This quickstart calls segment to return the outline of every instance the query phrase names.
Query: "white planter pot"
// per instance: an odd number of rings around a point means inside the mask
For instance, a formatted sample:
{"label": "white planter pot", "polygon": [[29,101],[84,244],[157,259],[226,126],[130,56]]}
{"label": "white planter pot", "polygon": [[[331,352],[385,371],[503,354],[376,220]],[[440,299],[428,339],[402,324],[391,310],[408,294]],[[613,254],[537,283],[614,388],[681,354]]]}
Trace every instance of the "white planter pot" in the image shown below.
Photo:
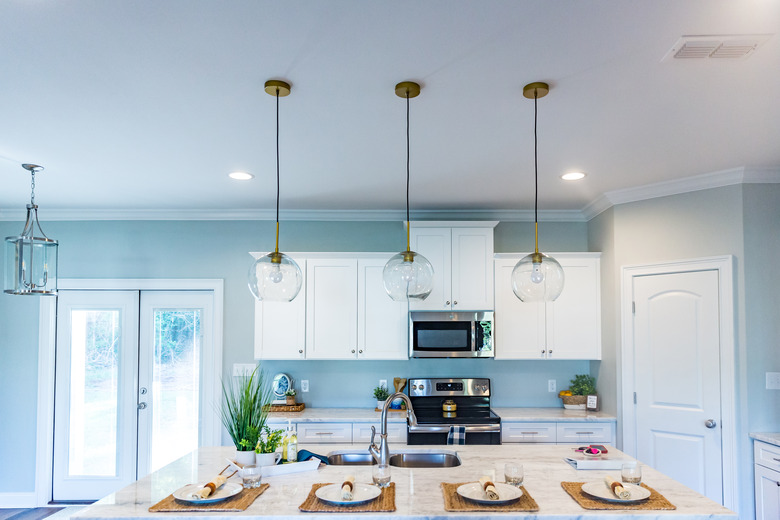
{"label": "white planter pot", "polygon": [[242,466],[255,464],[255,452],[252,450],[248,451],[237,451],[235,459],[238,464]]}
{"label": "white planter pot", "polygon": [[282,454],[277,452],[273,453],[259,453],[255,454],[255,464],[258,466],[272,466],[277,464],[281,460]]}

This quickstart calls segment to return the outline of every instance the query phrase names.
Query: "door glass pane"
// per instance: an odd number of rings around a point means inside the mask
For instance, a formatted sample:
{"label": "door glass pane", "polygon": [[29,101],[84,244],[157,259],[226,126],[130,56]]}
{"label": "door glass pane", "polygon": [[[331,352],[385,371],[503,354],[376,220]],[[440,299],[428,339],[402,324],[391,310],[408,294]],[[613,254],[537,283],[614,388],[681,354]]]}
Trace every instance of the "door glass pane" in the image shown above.
{"label": "door glass pane", "polygon": [[201,338],[201,309],[154,309],[154,353],[152,400],[153,404],[151,462],[150,471],[154,471],[197,448],[199,426],[199,385]]}
{"label": "door glass pane", "polygon": [[118,388],[118,376],[119,372],[118,351],[121,337],[120,310],[73,310],[71,314],[71,364],[68,473],[73,476],[116,476]]}

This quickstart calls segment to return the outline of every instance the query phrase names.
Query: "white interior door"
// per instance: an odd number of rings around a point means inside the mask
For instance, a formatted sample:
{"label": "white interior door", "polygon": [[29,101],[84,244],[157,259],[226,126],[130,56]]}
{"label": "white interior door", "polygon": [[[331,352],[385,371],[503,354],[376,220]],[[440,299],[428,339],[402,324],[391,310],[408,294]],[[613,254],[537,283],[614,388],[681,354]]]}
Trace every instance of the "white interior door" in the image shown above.
{"label": "white interior door", "polygon": [[634,363],[636,435],[637,458],[719,503],[723,503],[721,442],[720,343],[718,272],[713,270],[633,277],[634,323]]}
{"label": "white interior door", "polygon": [[136,388],[138,341],[138,291],[60,291],[58,298],[58,326],[57,330],[53,496],[54,500],[92,500],[106,495],[136,480]]}

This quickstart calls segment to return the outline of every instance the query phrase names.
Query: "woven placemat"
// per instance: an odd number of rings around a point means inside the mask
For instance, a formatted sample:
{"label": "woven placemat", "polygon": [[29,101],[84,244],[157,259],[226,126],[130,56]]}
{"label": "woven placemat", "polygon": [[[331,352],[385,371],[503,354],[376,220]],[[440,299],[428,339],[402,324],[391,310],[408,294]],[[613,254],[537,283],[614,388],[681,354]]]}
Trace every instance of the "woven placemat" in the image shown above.
{"label": "woven placemat", "polygon": [[442,482],[441,485],[443,493],[446,511],[469,512],[473,511],[488,512],[516,512],[518,511],[531,512],[539,511],[539,507],[537,503],[523,486],[520,487],[523,493],[521,497],[516,501],[508,504],[486,505],[476,503],[463,498],[457,492],[458,487],[466,483],[450,483]]}
{"label": "woven placemat", "polygon": [[151,512],[194,512],[201,511],[224,512],[238,512],[246,510],[254,501],[261,494],[269,487],[269,484],[265,483],[256,488],[244,489],[236,495],[222,501],[206,504],[195,504],[182,501],[175,499],[172,494],[147,509]]}
{"label": "woven placemat", "polygon": [[324,486],[331,485],[331,483],[320,483],[314,484],[308,496],[299,507],[299,511],[306,512],[342,513],[349,512],[393,512],[396,510],[395,501],[395,483],[391,482],[388,487],[382,488],[380,496],[370,502],[353,506],[340,506],[328,504],[318,499],[315,494],[316,490]]}
{"label": "woven placemat", "polygon": [[633,504],[624,504],[608,502],[592,498],[581,491],[583,482],[560,482],[563,488],[583,509],[602,510],[675,510],[677,507],[672,504],[662,495],[652,488],[643,483],[639,484],[651,492],[650,497],[646,500]]}

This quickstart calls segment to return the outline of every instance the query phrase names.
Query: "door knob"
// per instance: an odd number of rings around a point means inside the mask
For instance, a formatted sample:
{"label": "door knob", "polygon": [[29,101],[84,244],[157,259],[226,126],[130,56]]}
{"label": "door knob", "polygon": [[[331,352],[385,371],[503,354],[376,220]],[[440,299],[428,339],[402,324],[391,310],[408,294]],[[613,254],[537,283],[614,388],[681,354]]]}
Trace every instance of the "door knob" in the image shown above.
{"label": "door knob", "polygon": [[716,421],[712,419],[709,419],[705,421],[705,425],[706,427],[711,429],[715,427],[717,425]]}
{"label": "door knob", "polygon": [[145,402],[140,402],[139,404],[138,402],[137,408],[140,410],[146,409],[147,407],[147,403]]}
{"label": "door knob", "polygon": [[147,392],[147,388],[143,387],[142,386],[139,390],[139,391],[141,395],[145,395]]}

